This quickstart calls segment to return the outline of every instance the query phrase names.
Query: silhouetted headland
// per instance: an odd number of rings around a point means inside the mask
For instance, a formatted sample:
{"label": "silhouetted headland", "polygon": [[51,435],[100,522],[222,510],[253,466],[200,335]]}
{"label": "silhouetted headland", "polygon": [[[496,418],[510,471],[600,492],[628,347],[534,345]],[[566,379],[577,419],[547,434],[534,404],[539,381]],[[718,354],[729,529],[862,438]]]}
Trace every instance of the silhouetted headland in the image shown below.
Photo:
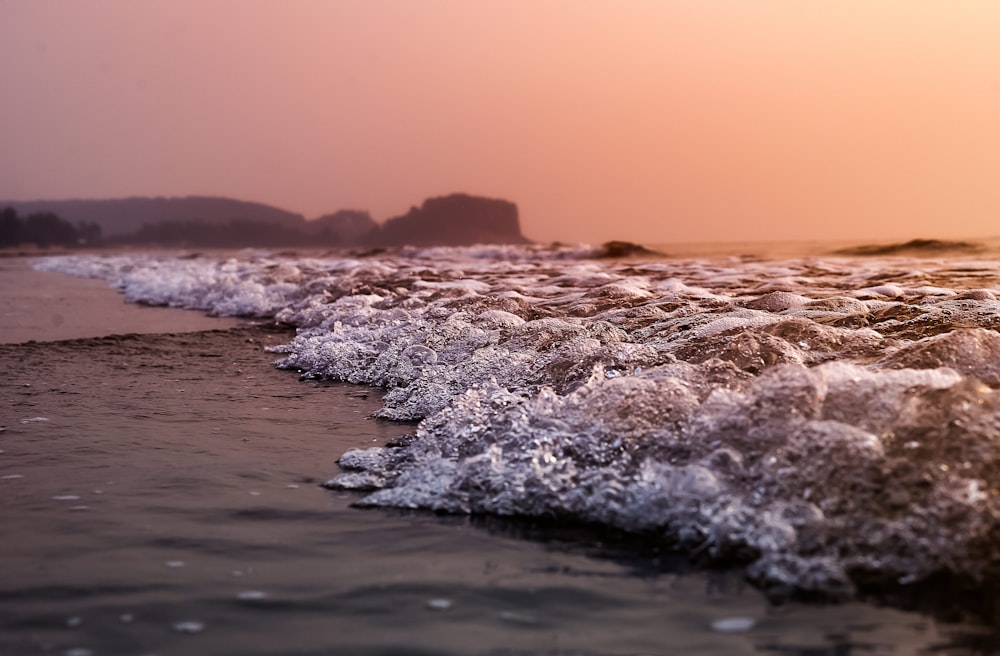
{"label": "silhouetted headland", "polygon": [[[182,247],[318,247],[375,248],[406,245],[425,246],[454,246],[478,244],[520,244],[529,242],[521,232],[517,205],[508,201],[458,193],[429,199],[419,207],[413,207],[404,215],[392,218],[380,225],[364,210],[342,210],[308,221],[301,215],[263,204],[217,197],[137,198],[98,200],[37,201],[0,203],[9,219],[0,226],[0,239],[6,246],[32,242],[43,247],[50,245],[150,245]],[[32,226],[48,226],[44,232],[58,237],[36,237],[18,217],[18,213],[33,216]]]}
{"label": "silhouetted headland", "polygon": [[617,258],[637,256],[663,255],[658,251],[653,250],[636,243],[626,241],[612,240],[603,243],[597,256],[600,258]]}
{"label": "silhouetted headland", "polygon": [[888,244],[864,245],[836,250],[833,254],[842,255],[869,256],[904,255],[928,255],[954,253],[974,253],[983,250],[984,246],[974,242],[928,239],[913,239],[907,242]]}
{"label": "silhouetted headland", "polygon": [[462,194],[453,194],[448,196],[427,199],[420,208],[414,207],[405,215],[389,219],[374,236],[379,245],[391,246],[406,245],[422,246],[514,243],[525,243],[529,241],[521,235],[517,205],[504,200],[483,198]]}

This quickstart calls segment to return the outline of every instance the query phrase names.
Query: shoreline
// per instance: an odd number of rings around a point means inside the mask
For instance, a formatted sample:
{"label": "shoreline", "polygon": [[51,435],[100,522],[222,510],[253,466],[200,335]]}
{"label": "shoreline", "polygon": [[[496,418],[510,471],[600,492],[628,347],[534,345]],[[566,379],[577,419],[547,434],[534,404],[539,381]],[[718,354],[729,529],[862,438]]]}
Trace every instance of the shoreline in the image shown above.
{"label": "shoreline", "polygon": [[32,260],[45,256],[40,254],[0,258],[0,343],[9,344],[56,341],[124,334],[180,333],[232,328],[246,324],[245,320],[227,317],[210,317],[200,311],[140,305],[126,302],[122,294],[102,280],[79,278],[60,273],[34,270],[31,266]]}

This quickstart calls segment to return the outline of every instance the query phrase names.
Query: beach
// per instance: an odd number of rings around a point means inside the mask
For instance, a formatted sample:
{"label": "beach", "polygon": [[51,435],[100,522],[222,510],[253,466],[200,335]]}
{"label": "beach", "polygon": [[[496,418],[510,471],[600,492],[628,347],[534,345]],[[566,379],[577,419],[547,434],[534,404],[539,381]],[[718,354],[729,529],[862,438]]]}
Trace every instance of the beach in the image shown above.
{"label": "beach", "polygon": [[697,571],[683,558],[617,544],[604,532],[537,521],[517,521],[387,508],[355,509],[360,493],[324,490],[319,484],[339,472],[336,459],[347,450],[379,446],[414,432],[416,424],[371,418],[382,406],[382,390],[366,386],[301,379],[297,371],[277,370],[269,348],[289,342],[295,332],[270,321],[207,317],[197,311],[128,305],[106,282],[32,270],[27,258],[0,258],[0,372],[0,506],[6,531],[0,547],[0,653],[99,656],[106,654],[725,654],[968,653],[996,653],[996,634],[977,624],[942,623],[931,616],[852,600],[840,604],[771,603],[736,570]]}

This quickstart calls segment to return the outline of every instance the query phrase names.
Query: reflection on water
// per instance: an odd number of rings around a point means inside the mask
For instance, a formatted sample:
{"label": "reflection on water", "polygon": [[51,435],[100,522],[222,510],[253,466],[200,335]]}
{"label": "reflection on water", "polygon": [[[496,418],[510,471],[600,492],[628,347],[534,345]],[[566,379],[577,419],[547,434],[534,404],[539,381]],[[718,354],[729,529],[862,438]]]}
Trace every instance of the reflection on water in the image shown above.
{"label": "reflection on water", "polygon": [[352,509],[355,496],[327,492],[316,485],[337,470],[334,461],[346,449],[384,442],[414,427],[367,418],[379,406],[378,393],[369,389],[299,381],[295,375],[275,370],[260,346],[288,339],[261,329],[0,346],[0,502],[5,531],[0,546],[0,654],[284,654],[403,653],[566,654],[753,653],[797,654],[914,653],[947,647],[947,653],[997,652],[997,635],[973,627],[940,624],[925,616],[861,604],[770,606],[734,572],[693,573],[673,560],[597,544],[598,536],[546,527],[408,512]]}

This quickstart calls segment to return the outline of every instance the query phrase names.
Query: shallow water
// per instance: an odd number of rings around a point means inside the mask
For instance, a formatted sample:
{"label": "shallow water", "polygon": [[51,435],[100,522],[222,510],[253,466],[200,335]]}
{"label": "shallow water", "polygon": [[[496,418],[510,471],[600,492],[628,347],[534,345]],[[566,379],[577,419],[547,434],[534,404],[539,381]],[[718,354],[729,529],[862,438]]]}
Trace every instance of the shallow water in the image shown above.
{"label": "shallow water", "polygon": [[0,512],[5,530],[0,549],[0,654],[448,654],[705,654],[994,653],[998,637],[982,627],[941,623],[927,616],[858,603],[771,605],[735,571],[693,573],[675,559],[601,542],[602,534],[537,524],[350,507],[360,496],[322,489],[316,484],[337,470],[334,461],[344,450],[382,443],[415,427],[368,418],[381,405],[377,389],[311,381],[274,369],[262,346],[286,342],[289,334],[251,328],[184,335],[139,336],[0,346]]}
{"label": "shallow water", "polygon": [[158,333],[168,331],[198,331],[233,327],[239,324],[239,319],[208,317],[198,312],[182,312],[164,308],[125,303],[109,289],[105,281],[74,278],[58,273],[32,270],[30,258],[7,255],[0,250],[0,343],[18,343],[33,340],[49,341],[128,333]]}

